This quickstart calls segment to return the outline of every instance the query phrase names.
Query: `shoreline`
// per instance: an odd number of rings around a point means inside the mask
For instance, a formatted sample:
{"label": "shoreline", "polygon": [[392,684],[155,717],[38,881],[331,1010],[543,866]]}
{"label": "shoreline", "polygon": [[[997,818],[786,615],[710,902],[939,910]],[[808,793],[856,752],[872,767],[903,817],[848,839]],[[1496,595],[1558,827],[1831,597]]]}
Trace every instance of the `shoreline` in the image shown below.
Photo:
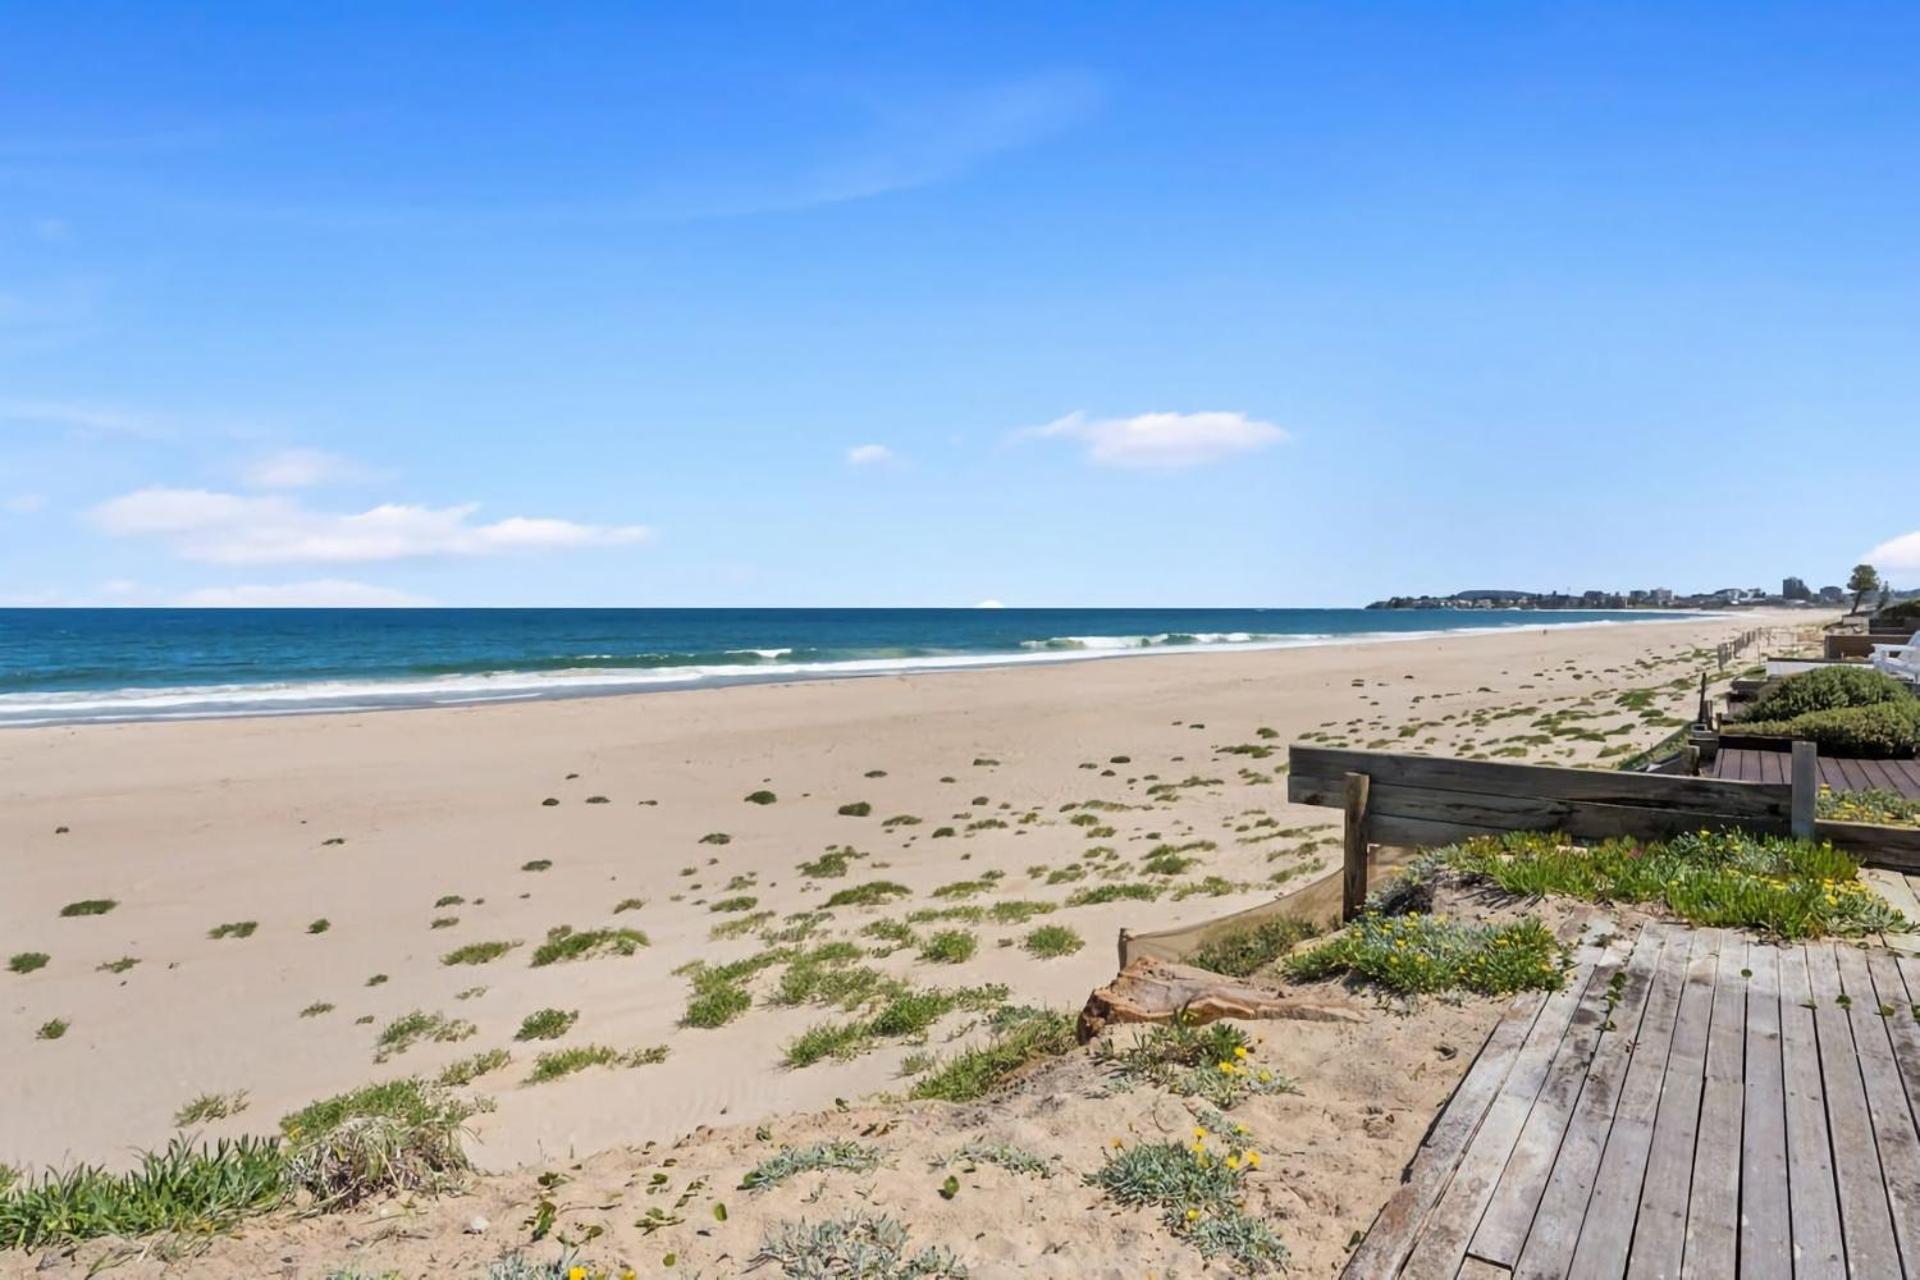
{"label": "shoreline", "polygon": [[[506,667],[496,671],[427,679],[398,676],[353,682],[328,680],[207,685],[138,685],[99,690],[74,689],[0,695],[0,730],[92,725],[315,716],[606,698],[652,693],[1044,667],[1122,658],[1244,655],[1348,645],[1368,645],[1523,632],[1537,625],[1531,618],[1526,623],[1399,631],[1364,631],[1347,634],[1307,633],[1296,637],[1166,643],[1147,637],[1070,637],[1066,639],[1141,639],[1141,644],[1046,647],[1035,641],[1022,650],[900,658],[843,659],[781,666],[770,655],[790,653],[791,649],[754,650],[775,665],[566,668],[546,670]],[[1622,617],[1537,623],[1542,630],[1566,631],[1617,626],[1681,625],[1740,617],[1724,612],[1670,613],[1641,618],[1642,610],[1581,610],[1585,613],[1614,613]],[[15,718],[10,708],[23,698],[91,713]],[[103,710],[141,702],[155,710]],[[523,682],[488,693],[494,680]]]}

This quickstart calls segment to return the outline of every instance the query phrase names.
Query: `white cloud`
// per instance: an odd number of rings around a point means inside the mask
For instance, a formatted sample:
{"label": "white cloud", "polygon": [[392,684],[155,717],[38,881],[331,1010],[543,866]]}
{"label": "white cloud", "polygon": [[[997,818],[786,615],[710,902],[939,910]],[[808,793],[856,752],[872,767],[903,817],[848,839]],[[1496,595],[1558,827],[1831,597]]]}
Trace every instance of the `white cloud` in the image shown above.
{"label": "white cloud", "polygon": [[233,607],[388,608],[429,606],[434,601],[401,590],[348,580],[319,579],[292,583],[265,585],[257,584],[203,588],[185,593],[176,602],[182,607]]}
{"label": "white cloud", "polygon": [[471,521],[477,504],[438,508],[387,503],[358,513],[321,512],[283,496],[246,496],[203,490],[147,488],[101,503],[88,514],[95,526],[112,536],[161,538],[183,559],[222,564],[353,563],[440,555],[475,556],[633,544],[648,539],[650,530],[638,525],[601,526],[550,518],[510,517],[486,525]]}
{"label": "white cloud", "polygon": [[1920,574],[1920,530],[1888,540],[1875,547],[1863,557],[1865,562],[1873,564],[1884,577],[1890,572],[1895,573]]}
{"label": "white cloud", "polygon": [[1005,607],[1003,603],[998,599],[988,598],[978,602],[974,607],[978,609],[1001,609]]}
{"label": "white cloud", "polygon": [[31,514],[44,509],[45,501],[39,494],[23,493],[11,496],[0,502],[0,509],[12,514]]}
{"label": "white cloud", "polygon": [[0,423],[64,431],[83,437],[113,435],[155,440],[171,439],[175,433],[173,428],[147,415],[108,406],[78,403],[39,401],[0,401]]}
{"label": "white cloud", "polygon": [[250,487],[265,489],[289,489],[366,479],[373,475],[369,469],[352,460],[320,450],[307,448],[291,448],[251,460],[242,470],[243,479]]}
{"label": "white cloud", "polygon": [[893,461],[895,456],[891,449],[881,444],[871,443],[858,445],[849,449],[846,454],[846,464],[853,466],[865,466],[881,464]]}
{"label": "white cloud", "polygon": [[1093,419],[1077,411],[1028,433],[1042,437],[1075,439],[1088,445],[1087,459],[1097,465],[1135,469],[1175,469],[1207,464],[1281,443],[1289,438],[1285,429],[1239,412],[1149,413],[1127,418]]}

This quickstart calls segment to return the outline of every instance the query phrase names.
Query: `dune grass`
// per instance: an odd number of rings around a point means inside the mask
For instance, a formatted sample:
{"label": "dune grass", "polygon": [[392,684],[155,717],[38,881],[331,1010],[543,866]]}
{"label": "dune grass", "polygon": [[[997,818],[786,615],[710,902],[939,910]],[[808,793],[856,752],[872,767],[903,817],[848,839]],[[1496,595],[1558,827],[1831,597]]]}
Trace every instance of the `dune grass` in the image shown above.
{"label": "dune grass", "polygon": [[539,1055],[526,1083],[545,1083],[598,1066],[640,1067],[664,1061],[670,1051],[663,1045],[625,1051],[617,1050],[605,1045],[585,1045],[550,1051]]}
{"label": "dune grass", "polygon": [[1204,944],[1189,959],[1189,964],[1231,977],[1247,977],[1266,967],[1290,951],[1299,943],[1319,932],[1318,927],[1307,921],[1277,918],[1219,936]]}
{"label": "dune grass", "polygon": [[800,1174],[832,1170],[870,1172],[880,1167],[882,1160],[879,1148],[849,1140],[814,1143],[804,1147],[783,1149],[745,1174],[739,1185],[742,1190],[765,1190]]}
{"label": "dune grass", "polygon": [[605,955],[630,956],[650,944],[646,933],[628,928],[606,928],[578,931],[567,925],[562,925],[550,930],[546,940],[535,950],[531,962],[532,967],[583,960]]}
{"label": "dune grass", "polygon": [[10,972],[23,975],[34,972],[46,966],[50,961],[50,956],[43,952],[23,952],[12,955],[7,963]]}
{"label": "dune grass", "polygon": [[247,1091],[239,1090],[228,1094],[206,1093],[196,1096],[177,1110],[174,1119],[175,1126],[182,1128],[209,1121],[223,1119],[239,1114],[247,1109],[249,1101]]}
{"label": "dune grass", "polygon": [[911,891],[907,886],[891,881],[882,880],[870,882],[840,890],[829,897],[825,905],[829,908],[848,906],[868,906],[881,905],[893,898],[911,896]]}
{"label": "dune grass", "polygon": [[972,959],[978,948],[978,936],[965,930],[944,930],[933,934],[920,946],[919,955],[921,960],[933,963],[956,964]]}
{"label": "dune grass", "polygon": [[1058,1012],[1025,1009],[1005,1010],[995,1019],[995,1035],[985,1046],[964,1050],[938,1065],[916,1082],[909,1093],[910,1098],[970,1102],[988,1095],[1034,1061],[1071,1051],[1076,1045],[1073,1016]]}
{"label": "dune grass", "polygon": [[229,938],[238,938],[243,939],[251,937],[257,929],[257,921],[242,921],[221,924],[210,930],[208,937],[213,940],[223,940]]}
{"label": "dune grass", "polygon": [[441,958],[441,964],[445,966],[485,964],[497,959],[521,945],[518,941],[492,940],[469,943],[446,953]]}
{"label": "dune grass", "polygon": [[1070,927],[1062,925],[1045,925],[1031,931],[1022,942],[1025,950],[1038,958],[1045,959],[1060,958],[1075,954],[1085,945],[1080,935]]}
{"label": "dune grass", "polygon": [[65,918],[97,916],[107,914],[120,904],[114,899],[90,899],[70,903],[61,908],[59,915]]}
{"label": "dune grass", "polygon": [[579,1017],[578,1011],[565,1011],[555,1008],[543,1008],[526,1016],[514,1037],[517,1041],[546,1040],[557,1039],[569,1031]]}

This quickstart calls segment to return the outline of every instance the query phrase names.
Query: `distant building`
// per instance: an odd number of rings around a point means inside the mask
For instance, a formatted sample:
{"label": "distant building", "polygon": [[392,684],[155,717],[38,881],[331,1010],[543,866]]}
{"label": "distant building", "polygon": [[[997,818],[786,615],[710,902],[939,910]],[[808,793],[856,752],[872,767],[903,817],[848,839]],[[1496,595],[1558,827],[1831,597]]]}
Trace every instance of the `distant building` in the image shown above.
{"label": "distant building", "polygon": [[1781,594],[1786,600],[1809,601],[1814,596],[1803,579],[1789,575],[1783,579]]}
{"label": "distant building", "polygon": [[1846,604],[1847,598],[1844,588],[1834,585],[1820,587],[1818,597],[1819,601],[1826,604]]}
{"label": "distant building", "polygon": [[1647,593],[1648,599],[1656,606],[1667,606],[1672,604],[1674,600],[1674,592],[1667,588],[1652,588]]}

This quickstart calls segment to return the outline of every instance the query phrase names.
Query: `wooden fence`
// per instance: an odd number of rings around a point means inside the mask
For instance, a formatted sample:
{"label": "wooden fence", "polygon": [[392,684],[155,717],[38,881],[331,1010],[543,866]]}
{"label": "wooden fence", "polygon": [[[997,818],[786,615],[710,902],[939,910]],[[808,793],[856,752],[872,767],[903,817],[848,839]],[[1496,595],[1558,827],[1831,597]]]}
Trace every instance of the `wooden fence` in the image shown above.
{"label": "wooden fence", "polygon": [[1920,830],[1817,820],[1817,761],[1812,743],[1795,743],[1790,783],[1764,783],[1300,746],[1291,747],[1287,798],[1293,803],[1339,807],[1345,814],[1345,914],[1357,912],[1368,891],[1369,845],[1435,846],[1477,835],[1519,831],[1560,831],[1579,839],[1619,837],[1662,839],[1687,831],[1737,829],[1823,838],[1867,862],[1907,871],[1920,871]]}

